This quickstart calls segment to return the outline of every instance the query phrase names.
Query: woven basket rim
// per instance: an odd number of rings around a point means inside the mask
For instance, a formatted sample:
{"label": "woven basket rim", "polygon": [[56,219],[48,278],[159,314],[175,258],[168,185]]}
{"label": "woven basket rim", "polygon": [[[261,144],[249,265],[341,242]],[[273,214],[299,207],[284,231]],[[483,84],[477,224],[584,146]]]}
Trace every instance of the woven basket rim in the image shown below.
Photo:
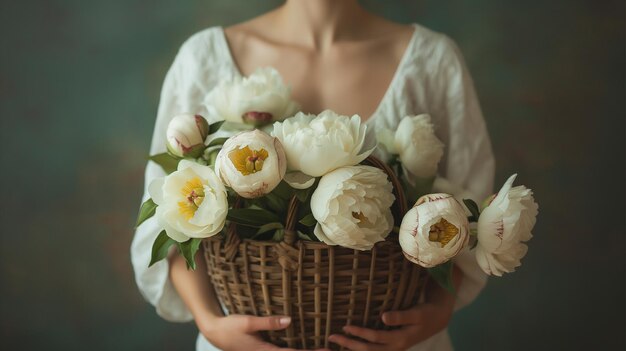
{"label": "woven basket rim", "polygon": [[[326,243],[319,241],[303,240],[299,240],[293,245],[297,245],[300,243],[308,248],[314,248],[318,247],[323,248],[331,247],[345,249],[351,249],[338,245],[330,245]],[[284,241],[263,240],[259,240],[247,238],[243,238],[245,239],[240,239],[240,243],[254,244],[260,246],[271,246],[279,244]],[[374,246],[381,246],[393,244],[394,245],[398,244],[394,234],[393,230],[386,238],[386,239],[375,243]],[[221,241],[225,239],[220,236],[216,235],[203,240],[215,241],[213,240]],[[368,250],[361,250],[353,249],[359,251],[370,251]]]}

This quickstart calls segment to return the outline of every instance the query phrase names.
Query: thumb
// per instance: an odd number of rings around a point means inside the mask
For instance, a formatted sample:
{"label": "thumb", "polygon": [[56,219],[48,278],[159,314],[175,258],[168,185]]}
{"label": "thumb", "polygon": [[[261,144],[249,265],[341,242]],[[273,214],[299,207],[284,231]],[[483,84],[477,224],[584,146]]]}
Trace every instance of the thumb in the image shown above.
{"label": "thumb", "polygon": [[382,319],[384,323],[388,326],[393,326],[412,325],[419,324],[423,323],[423,315],[424,313],[422,309],[418,307],[414,307],[408,310],[398,311],[393,311],[387,312],[382,315]]}
{"label": "thumb", "polygon": [[247,332],[252,332],[270,330],[278,330],[286,328],[291,322],[291,317],[285,316],[280,316],[262,317],[248,316]]}

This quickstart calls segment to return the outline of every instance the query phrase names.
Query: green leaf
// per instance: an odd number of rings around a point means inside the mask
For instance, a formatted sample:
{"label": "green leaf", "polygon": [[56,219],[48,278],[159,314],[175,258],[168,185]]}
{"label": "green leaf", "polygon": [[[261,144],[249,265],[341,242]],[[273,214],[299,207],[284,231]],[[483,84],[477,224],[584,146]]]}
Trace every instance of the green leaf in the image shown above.
{"label": "green leaf", "polygon": [[237,229],[237,235],[238,235],[240,239],[255,239],[260,236],[266,236],[266,233],[258,234],[257,233],[258,228],[246,226],[239,226]]}
{"label": "green leaf", "polygon": [[293,193],[293,189],[284,181],[281,181],[271,193],[272,194],[274,194],[282,199],[286,200],[290,199]]}
{"label": "green leaf", "polygon": [[388,165],[390,166],[401,165],[401,162],[399,158],[399,155],[394,154],[389,158]]}
{"label": "green leaf", "polygon": [[285,211],[287,207],[287,201],[284,199],[273,193],[268,193],[262,198],[266,204],[269,209],[273,211],[275,213],[281,213]]}
{"label": "green leaf", "polygon": [[220,122],[216,122],[209,125],[209,132],[208,134],[210,135],[218,131],[221,127],[224,122],[225,121],[218,121]]}
{"label": "green leaf", "polygon": [[281,222],[277,215],[273,213],[266,210],[260,209],[247,209],[232,209],[228,211],[227,219],[234,222],[238,224],[255,227],[260,227],[266,224],[274,222]]}
{"label": "green leaf", "polygon": [[411,206],[420,198],[418,191],[409,183],[408,182],[403,175],[402,177],[400,177],[401,184],[405,194],[405,196],[407,199],[407,203]]}
{"label": "green leaf", "polygon": [[455,290],[452,278],[453,268],[453,261],[449,261],[434,267],[428,269],[429,275],[443,288],[452,294],[455,294]]}
{"label": "green leaf", "polygon": [[312,213],[309,213],[301,219],[300,219],[299,223],[300,223],[308,227],[315,225],[317,222]]}
{"label": "green leaf", "polygon": [[278,222],[274,222],[263,225],[259,228],[256,234],[258,235],[272,230],[283,229],[283,224]]}
{"label": "green leaf", "polygon": [[217,146],[218,145],[222,145],[229,139],[225,137],[221,138],[216,138],[210,141],[207,147]]}
{"label": "green leaf", "polygon": [[471,246],[469,250],[473,250],[478,244],[478,241],[476,237],[474,237],[469,240],[473,240],[473,243],[471,245]]}
{"label": "green leaf", "polygon": [[161,166],[164,171],[168,174],[172,173],[172,172],[176,171],[180,159],[168,153],[160,153],[162,154],[153,155],[148,158]]}
{"label": "green leaf", "polygon": [[300,189],[295,191],[295,194],[299,201],[304,203],[305,202],[307,201],[311,193],[314,186],[312,186],[306,189]]}
{"label": "green leaf", "polygon": [[162,230],[155,240],[152,247],[151,262],[150,260],[149,267],[150,267],[157,262],[167,257],[169,250],[170,246],[177,243],[167,235],[165,230]]}
{"label": "green leaf", "polygon": [[470,221],[474,222],[478,221],[480,214],[479,208],[478,206],[473,200],[469,199],[463,199],[463,202],[468,209],[472,215],[469,219]]}
{"label": "green leaf", "polygon": [[157,207],[156,203],[150,198],[147,200],[141,205],[137,221],[135,228],[139,226],[141,224],[146,220],[154,215]]}
{"label": "green leaf", "polygon": [[193,269],[191,270],[196,270],[195,256],[199,248],[202,239],[196,238],[192,238],[187,241],[181,243],[177,243],[180,252],[186,260],[187,267]]}
{"label": "green leaf", "polygon": [[298,237],[302,240],[315,241],[320,241],[314,235],[301,232],[302,231],[297,231],[297,233]]}
{"label": "green leaf", "polygon": [[272,238],[272,241],[276,241],[278,242],[283,240],[284,236],[284,229],[279,229],[277,230],[276,230]]}

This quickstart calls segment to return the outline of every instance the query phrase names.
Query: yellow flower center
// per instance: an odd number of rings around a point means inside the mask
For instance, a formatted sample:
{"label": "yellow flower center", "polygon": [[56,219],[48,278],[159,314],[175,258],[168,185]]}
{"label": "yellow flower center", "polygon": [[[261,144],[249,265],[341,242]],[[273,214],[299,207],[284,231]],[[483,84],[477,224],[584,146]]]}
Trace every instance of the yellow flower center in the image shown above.
{"label": "yellow flower center", "polygon": [[252,174],[262,170],[264,162],[267,158],[269,156],[267,150],[262,148],[259,150],[253,150],[246,146],[244,148],[232,150],[228,155],[229,158],[237,170],[244,176]]}
{"label": "yellow flower center", "polygon": [[361,212],[352,212],[352,217],[360,221],[358,222],[360,223],[366,223],[368,222],[368,218]]}
{"label": "yellow flower center", "polygon": [[430,227],[429,234],[429,240],[433,242],[437,242],[441,243],[442,247],[446,246],[454,237],[458,235],[459,229],[455,226],[446,220],[443,217],[440,221],[434,224]]}
{"label": "yellow flower center", "polygon": [[202,203],[205,196],[204,187],[199,177],[196,177],[186,182],[184,186],[181,190],[181,194],[185,197],[185,200],[178,202],[179,212],[184,216],[186,220],[190,220],[194,216],[196,211]]}

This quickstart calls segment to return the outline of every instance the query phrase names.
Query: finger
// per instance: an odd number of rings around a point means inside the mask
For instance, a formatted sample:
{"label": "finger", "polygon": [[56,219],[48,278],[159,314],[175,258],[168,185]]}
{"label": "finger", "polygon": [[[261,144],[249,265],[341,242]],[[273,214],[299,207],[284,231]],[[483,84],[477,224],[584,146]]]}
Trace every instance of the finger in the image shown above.
{"label": "finger", "polygon": [[324,348],[312,350],[310,349],[303,349],[285,348],[281,348],[273,345],[269,346],[270,347],[257,351],[331,351],[330,349]]}
{"label": "finger", "polygon": [[245,329],[246,331],[251,332],[270,330],[278,330],[286,328],[291,322],[291,317],[285,316],[258,317],[253,316],[247,316],[247,323]]}
{"label": "finger", "polygon": [[377,345],[363,342],[352,339],[351,338],[336,334],[334,334],[329,336],[328,341],[332,342],[349,349],[352,351],[383,351],[388,350],[387,346],[383,345]]}
{"label": "finger", "polygon": [[408,310],[400,311],[394,311],[386,312],[382,315],[382,319],[385,324],[389,326],[416,325],[424,323],[424,312],[421,307],[417,307]]}
{"label": "finger", "polygon": [[391,344],[399,338],[400,334],[396,331],[387,331],[375,330],[351,325],[343,327],[344,332],[352,335],[357,336],[373,343],[384,344]]}

